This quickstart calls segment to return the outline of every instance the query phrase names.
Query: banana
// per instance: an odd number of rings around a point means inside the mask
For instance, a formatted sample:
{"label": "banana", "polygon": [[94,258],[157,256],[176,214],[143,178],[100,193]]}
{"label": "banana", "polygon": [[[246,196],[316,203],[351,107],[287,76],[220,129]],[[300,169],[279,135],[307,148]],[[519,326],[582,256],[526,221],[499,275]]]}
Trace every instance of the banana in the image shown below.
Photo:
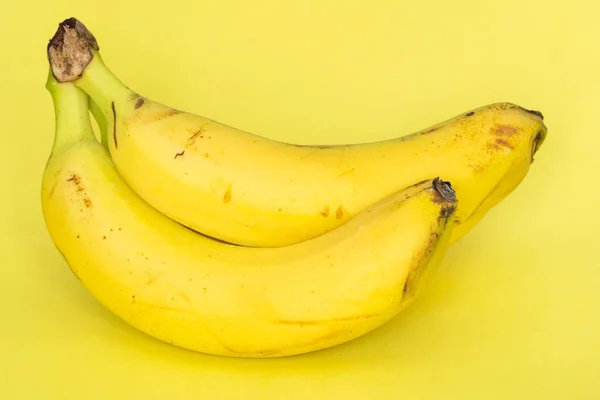
{"label": "banana", "polygon": [[92,109],[97,120],[105,120],[108,146],[117,169],[129,185],[148,203],[171,218],[192,229],[217,239],[244,246],[275,247],[298,243],[321,235],[338,227],[374,203],[414,183],[440,175],[452,182],[459,201],[451,244],[464,236],[489,210],[512,192],[526,176],[534,155],[546,137],[547,130],[541,114],[509,103],[496,103],[477,108],[412,134],[384,141],[337,146],[302,146],[270,140],[203,117],[168,107],[144,97],[125,86],[104,64],[95,37],[76,18],[62,22],[48,47],[48,55],[54,75],[59,82],[73,82],[90,96],[98,107]]}
{"label": "banana", "polygon": [[57,83],[50,70],[46,86],[52,97],[56,116],[55,140],[43,174],[41,196],[44,219],[51,239],[81,283],[106,308],[142,332],[177,346],[209,354],[234,357],[281,357],[309,352],[347,342],[379,327],[411,303],[443,258],[452,232],[457,201],[451,185],[437,178],[414,184],[375,203],[338,228],[319,237],[290,246],[275,248],[243,247],[221,242],[197,233],[170,219],[141,199],[126,183],[115,168],[107,149],[96,140],[91,126],[87,95],[71,83]]}

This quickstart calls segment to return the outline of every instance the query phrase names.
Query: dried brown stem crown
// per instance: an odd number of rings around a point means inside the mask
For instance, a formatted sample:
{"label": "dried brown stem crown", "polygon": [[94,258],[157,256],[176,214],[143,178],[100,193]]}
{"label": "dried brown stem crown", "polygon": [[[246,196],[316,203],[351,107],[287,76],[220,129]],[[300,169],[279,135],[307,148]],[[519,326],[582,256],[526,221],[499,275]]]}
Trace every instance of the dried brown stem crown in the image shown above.
{"label": "dried brown stem crown", "polygon": [[66,82],[73,81],[79,78],[93,57],[92,50],[98,51],[99,47],[93,34],[87,29],[85,25],[75,18],[68,18],[60,23],[56,32],[50,41],[47,47],[47,54],[53,74],[58,82]]}
{"label": "dried brown stem crown", "polygon": [[433,180],[433,185],[436,190],[441,196],[445,201],[452,202],[456,202],[456,193],[452,187],[450,182],[444,181],[438,177]]}

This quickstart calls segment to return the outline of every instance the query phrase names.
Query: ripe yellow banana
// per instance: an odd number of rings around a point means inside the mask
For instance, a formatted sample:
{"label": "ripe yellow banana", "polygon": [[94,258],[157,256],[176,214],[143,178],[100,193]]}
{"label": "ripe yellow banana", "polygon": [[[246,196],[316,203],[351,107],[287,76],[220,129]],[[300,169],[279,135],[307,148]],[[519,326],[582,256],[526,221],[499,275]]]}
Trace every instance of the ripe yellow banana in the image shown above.
{"label": "ripe yellow banana", "polygon": [[443,257],[451,234],[457,201],[450,184],[437,179],[417,183],[372,205],[340,227],[319,237],[291,246],[275,248],[256,248],[237,246],[214,240],[191,230],[165,216],[142,200],[125,182],[115,168],[108,152],[94,137],[89,117],[87,95],[71,83],[57,83],[50,72],[46,86],[52,96],[56,115],[56,134],[51,154],[44,170],[41,196],[45,221],[52,240],[82,284],[108,309],[139,330],[174,345],[209,354],[239,357],[279,357],[309,352],[349,341],[371,331],[392,318],[411,301]]}
{"label": "ripe yellow banana", "polygon": [[94,110],[97,121],[106,120],[107,131],[104,135],[116,167],[127,183],[147,202],[171,218],[199,232],[227,242],[249,246],[275,247],[297,243],[316,237],[341,225],[377,201],[412,184],[438,175],[452,183],[459,200],[452,243],[464,235],[495,205],[512,192],[527,174],[534,154],[547,136],[541,113],[507,103],[493,104],[475,109],[408,136],[378,142],[337,146],[300,146],[274,141],[233,128],[207,118],[171,108],[145,98],[125,86],[104,64],[94,37],[78,20],[70,19],[63,22],[48,46],[48,54],[54,75],[61,82],[72,81],[86,92],[99,107]]}

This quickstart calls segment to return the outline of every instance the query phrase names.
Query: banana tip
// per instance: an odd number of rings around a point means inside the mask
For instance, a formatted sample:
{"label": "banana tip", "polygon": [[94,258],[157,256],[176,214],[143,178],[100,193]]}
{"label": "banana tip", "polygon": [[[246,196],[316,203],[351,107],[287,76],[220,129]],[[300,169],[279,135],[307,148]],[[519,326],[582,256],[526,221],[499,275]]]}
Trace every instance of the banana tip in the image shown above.
{"label": "banana tip", "polygon": [[440,202],[456,202],[456,194],[449,181],[443,181],[441,178],[437,177],[433,181],[433,186],[438,194],[441,196]]}

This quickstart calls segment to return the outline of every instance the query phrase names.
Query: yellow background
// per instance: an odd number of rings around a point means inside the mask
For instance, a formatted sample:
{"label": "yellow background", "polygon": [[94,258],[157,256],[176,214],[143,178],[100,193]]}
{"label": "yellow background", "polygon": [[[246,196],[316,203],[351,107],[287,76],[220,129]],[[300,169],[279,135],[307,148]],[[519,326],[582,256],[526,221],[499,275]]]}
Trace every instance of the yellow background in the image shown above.
{"label": "yellow background", "polygon": [[[161,399],[169,395],[176,399],[339,399],[600,399],[600,249],[596,247],[600,218],[600,156],[600,35],[599,2],[510,0],[506,1],[334,1],[220,0],[148,2],[144,1],[4,1],[0,15],[0,112],[3,143],[0,170],[2,175],[0,281],[0,399]],[[74,278],[47,236],[40,208],[40,180],[53,138],[54,121],[50,96],[44,88],[47,71],[45,47],[60,21],[71,16],[79,17],[97,37],[105,62],[131,88],[152,99],[272,138],[300,143],[336,143],[386,139],[415,131],[480,105],[506,100],[544,113],[549,133],[527,178],[510,197],[494,209],[468,236],[450,249],[441,270],[423,297],[391,323],[352,343],[304,356],[275,360],[241,360],[206,356],[175,348],[137,332],[103,309]]]}

